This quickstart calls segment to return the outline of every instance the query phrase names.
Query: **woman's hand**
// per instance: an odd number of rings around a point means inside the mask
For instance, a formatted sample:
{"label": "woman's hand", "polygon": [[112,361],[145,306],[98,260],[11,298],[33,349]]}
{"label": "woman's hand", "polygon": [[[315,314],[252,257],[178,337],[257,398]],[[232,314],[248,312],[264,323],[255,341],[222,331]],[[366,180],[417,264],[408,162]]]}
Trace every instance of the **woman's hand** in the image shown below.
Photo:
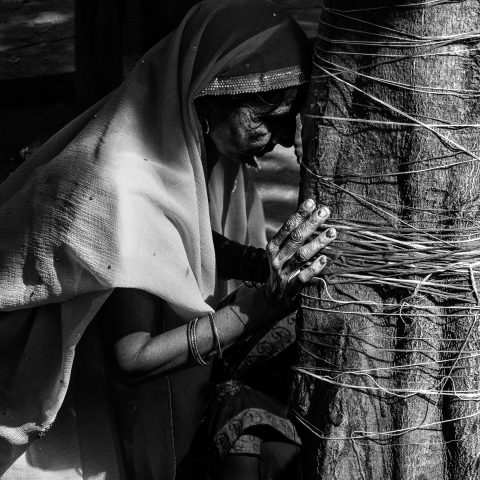
{"label": "woman's hand", "polygon": [[[210,316],[204,315],[196,324],[195,336],[199,354],[204,358],[218,351],[217,336],[224,350],[241,338],[282,318],[296,307],[296,298],[301,288],[324,268],[327,259],[322,255],[317,257],[318,253],[336,237],[335,229],[330,228],[308,241],[316,231],[329,218],[329,210],[325,207],[317,209],[314,202],[307,200],[301,205],[296,213],[290,217],[267,245],[267,253],[270,265],[270,275],[263,289],[238,288],[226,298],[215,314],[217,332],[214,336]],[[115,321],[108,328],[118,366],[127,376],[142,378],[146,376],[168,373],[191,363],[187,329],[184,325],[157,335],[152,334],[157,330],[155,326],[164,306],[162,300],[149,293],[132,289],[115,289],[99,314],[107,321]],[[265,303],[265,295],[269,301]]]}
{"label": "woman's hand", "polygon": [[313,200],[307,200],[300,205],[297,212],[288,219],[274,237],[269,242],[266,249],[270,264],[270,275],[265,285],[265,293],[272,302],[282,304],[290,310],[294,309],[296,305],[296,299],[300,289],[322,270],[326,263],[326,257],[322,255],[315,258],[318,253],[336,237],[336,232],[334,228],[329,228],[307,243],[305,243],[329,217],[330,213],[328,207],[321,207],[317,209]]}

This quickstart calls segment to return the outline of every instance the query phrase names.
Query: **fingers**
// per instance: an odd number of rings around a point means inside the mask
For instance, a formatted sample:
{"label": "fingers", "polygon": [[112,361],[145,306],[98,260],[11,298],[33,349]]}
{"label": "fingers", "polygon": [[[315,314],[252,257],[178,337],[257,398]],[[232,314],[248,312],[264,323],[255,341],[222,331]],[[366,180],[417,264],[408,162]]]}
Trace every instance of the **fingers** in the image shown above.
{"label": "fingers", "polygon": [[[328,219],[330,212],[327,207],[315,208],[315,202],[307,200],[301,205],[296,213],[289,218],[267,246],[267,252],[270,263],[270,275],[265,287],[269,298],[277,298],[288,304],[294,301],[300,289],[324,268],[327,260],[324,255],[315,258],[323,248],[336,238],[336,232],[334,228],[329,228],[318,235],[314,235],[317,230]],[[313,236],[313,240],[307,241]]]}
{"label": "fingers", "polygon": [[286,273],[290,274],[301,268],[303,266],[336,238],[336,231],[334,228],[330,228],[316,236],[316,238],[310,242],[304,245],[288,260],[284,266]]}
{"label": "fingers", "polygon": [[290,217],[286,221],[274,237],[270,241],[267,246],[267,252],[271,258],[275,257],[280,249],[281,246],[294,229],[298,227],[310,214],[315,208],[315,202],[311,198],[302,203],[296,213]]}
{"label": "fingers", "polygon": [[323,269],[327,263],[327,258],[323,255],[314,260],[309,266],[300,271],[295,275],[290,280],[292,288],[296,291],[300,290],[305,284],[311,281],[313,277],[317,276]]}
{"label": "fingers", "polygon": [[317,258],[313,263],[306,268],[300,271],[300,270],[292,277],[289,283],[290,289],[298,294],[304,286],[310,282],[315,276],[319,275],[324,268],[327,263],[327,260],[325,256],[320,256],[322,257]]}
{"label": "fingers", "polygon": [[308,255],[311,247],[307,248],[306,250],[302,250],[304,242],[313,234],[314,234],[318,227],[324,223],[328,218],[330,213],[328,207],[322,207],[315,211],[301,223],[291,231],[290,235],[285,240],[278,253],[278,261],[282,264],[289,259],[300,249],[301,251],[301,255]]}

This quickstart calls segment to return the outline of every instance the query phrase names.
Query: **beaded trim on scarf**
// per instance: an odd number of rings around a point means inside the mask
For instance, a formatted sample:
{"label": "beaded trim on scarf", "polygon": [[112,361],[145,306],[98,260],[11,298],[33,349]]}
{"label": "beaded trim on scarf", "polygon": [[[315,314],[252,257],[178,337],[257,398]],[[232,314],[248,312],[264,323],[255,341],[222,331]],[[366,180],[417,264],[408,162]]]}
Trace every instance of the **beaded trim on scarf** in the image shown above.
{"label": "beaded trim on scarf", "polygon": [[245,93],[252,93],[285,88],[298,85],[304,83],[308,80],[307,76],[300,66],[294,66],[261,73],[256,73],[225,78],[219,77],[214,78],[211,82],[196,95],[196,98],[209,95],[231,95]]}

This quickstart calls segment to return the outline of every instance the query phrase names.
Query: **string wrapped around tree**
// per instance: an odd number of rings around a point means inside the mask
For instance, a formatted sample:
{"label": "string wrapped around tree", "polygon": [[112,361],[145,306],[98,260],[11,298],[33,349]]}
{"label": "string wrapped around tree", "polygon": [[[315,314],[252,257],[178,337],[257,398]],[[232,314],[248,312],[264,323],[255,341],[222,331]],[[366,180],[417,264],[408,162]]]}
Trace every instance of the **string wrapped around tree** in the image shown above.
{"label": "string wrapped around tree", "polygon": [[339,239],[326,249],[330,260],[328,270],[304,292],[299,317],[298,359],[294,367],[293,414],[304,437],[305,474],[307,479],[476,479],[480,474],[480,286],[480,164],[479,52],[480,40],[480,4],[472,0],[388,1],[325,0],[320,20],[309,103],[305,117],[305,158],[302,168],[301,198],[313,197],[330,208]]}

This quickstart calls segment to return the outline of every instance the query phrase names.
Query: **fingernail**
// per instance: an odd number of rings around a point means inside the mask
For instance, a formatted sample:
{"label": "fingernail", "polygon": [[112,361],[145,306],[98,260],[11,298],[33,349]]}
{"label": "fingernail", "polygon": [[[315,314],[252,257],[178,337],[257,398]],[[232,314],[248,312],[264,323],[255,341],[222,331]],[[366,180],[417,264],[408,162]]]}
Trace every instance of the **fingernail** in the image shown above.
{"label": "fingernail", "polygon": [[322,217],[327,217],[329,214],[330,213],[328,207],[321,207],[318,211],[317,213],[319,217],[324,218]]}
{"label": "fingernail", "polygon": [[328,238],[334,238],[336,235],[336,230],[333,228],[329,228],[326,232],[327,239]]}
{"label": "fingernail", "polygon": [[326,256],[323,256],[323,255],[319,257],[319,261],[322,265],[325,264],[326,264],[327,260]]}
{"label": "fingernail", "polygon": [[307,199],[304,203],[304,207],[309,209],[315,206],[315,202],[311,199]]}

